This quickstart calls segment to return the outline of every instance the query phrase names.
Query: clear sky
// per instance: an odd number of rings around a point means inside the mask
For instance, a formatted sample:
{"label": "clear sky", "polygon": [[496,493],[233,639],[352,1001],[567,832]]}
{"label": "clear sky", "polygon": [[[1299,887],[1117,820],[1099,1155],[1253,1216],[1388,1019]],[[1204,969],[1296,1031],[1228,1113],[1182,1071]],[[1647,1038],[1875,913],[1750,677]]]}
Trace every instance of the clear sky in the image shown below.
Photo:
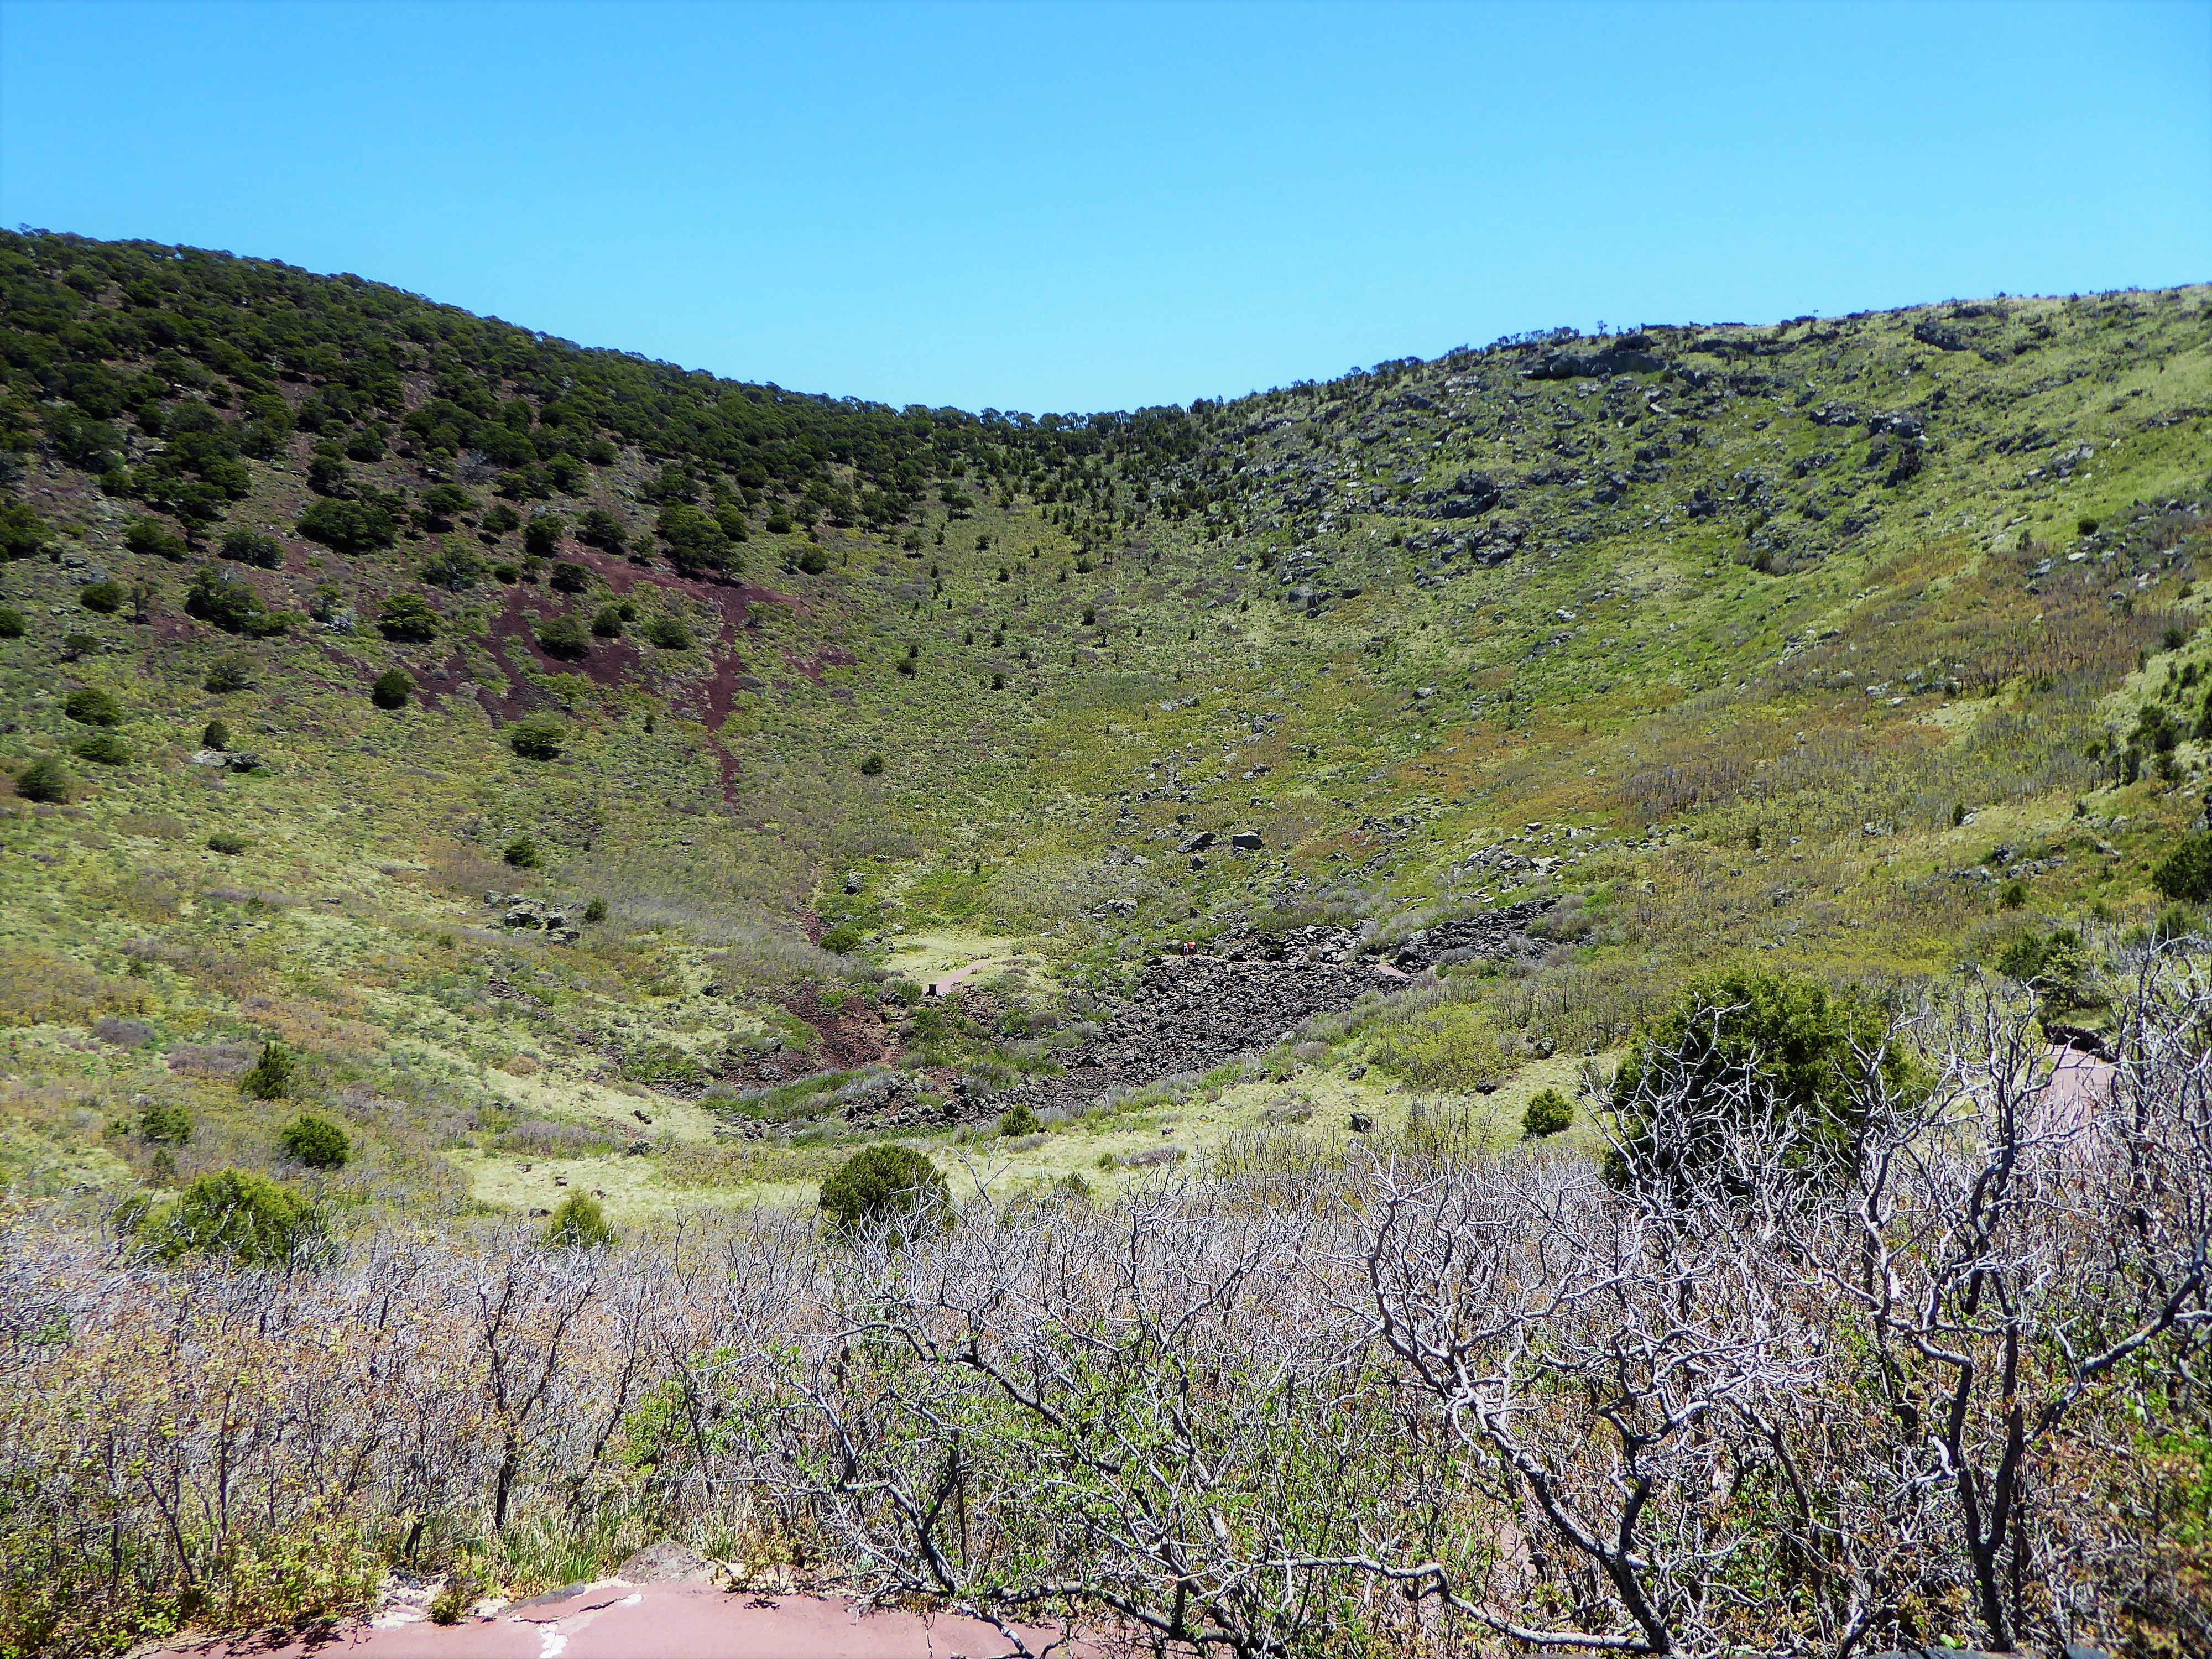
{"label": "clear sky", "polygon": [[2212,3],[1754,5],[775,4],[0,3],[0,223],[210,246],[374,278],[572,339],[810,391],[974,408],[1089,410],[1223,396],[1556,324],[1759,320],[1994,293],[2062,292],[2212,279]]}

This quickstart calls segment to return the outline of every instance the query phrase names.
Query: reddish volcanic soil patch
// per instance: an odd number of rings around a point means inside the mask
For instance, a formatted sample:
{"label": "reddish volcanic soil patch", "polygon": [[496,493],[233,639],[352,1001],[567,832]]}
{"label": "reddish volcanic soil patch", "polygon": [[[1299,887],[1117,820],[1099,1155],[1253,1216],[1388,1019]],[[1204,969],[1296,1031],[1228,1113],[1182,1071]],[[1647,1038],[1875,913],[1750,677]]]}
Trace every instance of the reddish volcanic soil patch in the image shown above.
{"label": "reddish volcanic soil patch", "polygon": [[873,1004],[861,998],[849,998],[836,1011],[824,1006],[816,987],[802,986],[779,999],[781,1006],[815,1030],[815,1057],[828,1068],[848,1070],[871,1064],[895,1064],[899,1054],[899,1046]]}

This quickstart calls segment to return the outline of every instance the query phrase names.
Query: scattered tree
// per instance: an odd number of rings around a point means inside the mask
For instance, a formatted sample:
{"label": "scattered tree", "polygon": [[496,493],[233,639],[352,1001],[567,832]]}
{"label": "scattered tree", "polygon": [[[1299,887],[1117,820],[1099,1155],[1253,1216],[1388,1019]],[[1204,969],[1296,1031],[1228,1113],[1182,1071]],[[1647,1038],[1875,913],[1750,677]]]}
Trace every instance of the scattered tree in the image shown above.
{"label": "scattered tree", "polygon": [[280,1144],[286,1155],[310,1169],[333,1170],[343,1167],[352,1152],[349,1138],[343,1128],[324,1118],[302,1114],[286,1125],[280,1136]]}
{"label": "scattered tree", "polygon": [[121,721],[121,710],[112,695],[95,688],[81,688],[70,691],[64,700],[64,712],[67,718],[78,723],[104,727],[116,727]]}
{"label": "scattered tree", "polygon": [[944,1176],[923,1154],[906,1146],[885,1143],[869,1146],[846,1160],[823,1181],[819,1202],[837,1232],[848,1236],[877,1225],[902,1233],[910,1217],[917,1219],[924,1229],[951,1224],[950,1188]]}
{"label": "scattered tree", "polygon": [[264,1043],[258,1060],[239,1079],[239,1091],[249,1097],[265,1101],[288,1098],[295,1084],[296,1064],[283,1043],[271,1040]]}
{"label": "scattered tree", "polygon": [[572,614],[563,614],[540,623],[536,635],[540,647],[549,655],[562,660],[580,660],[588,654],[592,641],[581,619]]}
{"label": "scattered tree", "polygon": [[222,556],[234,562],[270,570],[283,569],[285,562],[283,545],[276,538],[259,532],[240,528],[232,530],[226,536],[221,548]]}
{"label": "scattered tree", "polygon": [[1527,1139],[1542,1139],[1561,1133],[1571,1126],[1573,1120],[1573,1108],[1565,1096],[1556,1088],[1545,1088],[1534,1095],[1525,1107],[1522,1116],[1523,1136]]}
{"label": "scattered tree", "polygon": [[514,753],[525,759],[541,761],[557,759],[562,751],[563,733],[559,726],[548,720],[536,720],[520,723],[510,732],[509,744]]}
{"label": "scattered tree", "polygon": [[322,1224],[309,1204],[291,1188],[255,1172],[228,1168],[196,1177],[176,1202],[147,1217],[139,1234],[154,1253],[169,1260],[191,1253],[228,1255],[243,1265],[283,1265],[319,1242]]}
{"label": "scattered tree", "polygon": [[57,756],[46,755],[31,763],[15,780],[15,793],[22,799],[45,804],[65,804],[72,796],[75,782]]}
{"label": "scattered tree", "polygon": [[591,1249],[609,1248],[617,1241],[617,1231],[609,1224],[599,1199],[586,1194],[572,1192],[554,1209],[544,1235],[547,1247],[557,1249]]}
{"label": "scattered tree", "polygon": [[424,642],[437,637],[442,621],[422,594],[410,591],[393,595],[380,609],[376,626],[386,639],[399,642]]}
{"label": "scattered tree", "polygon": [[139,1118],[140,1133],[143,1139],[154,1145],[173,1147],[184,1146],[191,1140],[194,1122],[190,1109],[179,1103],[150,1102],[142,1109]]}

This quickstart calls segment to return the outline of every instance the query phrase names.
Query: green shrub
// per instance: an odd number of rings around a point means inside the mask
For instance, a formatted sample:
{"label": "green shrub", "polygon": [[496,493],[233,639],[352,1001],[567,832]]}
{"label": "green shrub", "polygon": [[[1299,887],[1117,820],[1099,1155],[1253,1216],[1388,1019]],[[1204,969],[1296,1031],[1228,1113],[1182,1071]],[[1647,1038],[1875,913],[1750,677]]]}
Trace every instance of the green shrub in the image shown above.
{"label": "green shrub", "polygon": [[648,622],[641,630],[644,637],[655,647],[667,651],[685,651],[693,648],[694,638],[681,623],[672,617],[658,617]]}
{"label": "green shrub", "polygon": [[562,750],[563,732],[558,726],[545,720],[528,720],[517,725],[510,732],[509,745],[514,753],[525,759],[547,761],[558,758]]}
{"label": "green shrub", "polygon": [[291,617],[269,611],[255,590],[246,581],[210,564],[197,571],[186,593],[183,607],[186,614],[228,632],[258,638],[280,635],[289,630]]}
{"label": "green shrub", "polygon": [[864,775],[875,776],[882,775],[885,769],[885,762],[881,753],[871,753],[860,763],[859,769]]}
{"label": "green shrub", "polygon": [[121,766],[128,764],[131,758],[131,750],[118,736],[112,732],[101,731],[92,733],[74,744],[72,751],[79,757],[101,765]]}
{"label": "green shrub", "polygon": [[272,1041],[265,1042],[257,1062],[239,1078],[239,1091],[250,1097],[266,1101],[288,1098],[295,1082],[295,1061],[282,1043]]}
{"label": "green shrub", "polygon": [[205,844],[210,850],[226,856],[238,856],[246,850],[248,843],[243,837],[229,832],[218,832],[210,836]]}
{"label": "green shrub", "polygon": [[27,503],[12,499],[0,499],[0,558],[10,561],[34,556],[43,548],[49,529],[37,512]]}
{"label": "green shrub", "polygon": [[1573,1121],[1573,1108],[1566,1097],[1558,1089],[1547,1088],[1536,1093],[1528,1103],[1522,1115],[1523,1138],[1540,1139],[1560,1133],[1571,1127]]}
{"label": "green shrub", "polygon": [[431,1623],[442,1626],[451,1626],[458,1624],[481,1596],[482,1585],[468,1576],[459,1576],[445,1582],[434,1594],[428,1607],[428,1616]]}
{"label": "green shrub", "polygon": [[420,593],[404,591],[390,598],[380,609],[376,624],[380,634],[389,641],[403,642],[424,642],[436,638],[442,625],[440,617]]}
{"label": "green shrub", "polygon": [[180,1104],[170,1103],[151,1103],[141,1111],[139,1120],[140,1133],[146,1141],[158,1146],[181,1146],[190,1142],[193,1127],[192,1117],[188,1109]]}
{"label": "green shrub", "polygon": [[551,1249],[592,1249],[610,1247],[617,1242],[617,1233],[605,1218],[601,1202],[588,1194],[572,1192],[555,1208],[545,1232],[545,1243]]}
{"label": "green shrub", "polygon": [[78,591],[78,602],[82,607],[102,615],[112,615],[119,611],[126,596],[122,586],[110,580],[88,584]]}
{"label": "green shrub", "polygon": [[240,528],[230,531],[221,545],[222,556],[232,561],[270,570],[282,569],[285,565],[283,544],[268,534]]}
{"label": "green shrub", "polygon": [[[1847,1155],[1864,1112],[1858,1092],[1878,1081],[1894,1093],[1908,1097],[1925,1091],[1921,1066],[1903,1045],[1887,1042],[1882,1013],[1854,989],[1838,993],[1807,978],[1737,969],[1695,982],[1631,1052],[1614,1078],[1611,1098],[1622,1143],[1607,1158],[1607,1178],[1624,1185],[1631,1176],[1665,1182],[1710,1167],[1733,1133],[1774,1133],[1789,1125],[1788,1163],[1812,1180],[1820,1180]],[[1645,1084],[1682,1088],[1684,1123],[1664,1139],[1646,1114]],[[1866,1070],[1865,1055],[1879,1054],[1879,1079]],[[1747,1078],[1753,1086],[1741,1096],[1729,1086]]]}
{"label": "green shrub", "polygon": [[27,624],[23,614],[12,607],[0,605],[0,639],[21,639],[26,635]]}
{"label": "green shrub", "polygon": [[608,906],[603,897],[593,897],[586,906],[582,913],[582,920],[587,923],[598,923],[605,921],[608,914]]}
{"label": "green shrub", "polygon": [[2015,938],[2001,951],[1996,963],[1999,970],[2037,993],[2053,1011],[2089,1006],[2098,1000],[2092,988],[2094,963],[2077,932],[2062,927],[2045,936],[2031,932]]}
{"label": "green shrub", "polygon": [[71,632],[64,635],[62,642],[62,655],[64,660],[74,661],[88,655],[98,655],[103,648],[101,641],[97,635],[81,632]]}
{"label": "green shrub", "polygon": [[289,1261],[319,1240],[322,1225],[310,1206],[293,1189],[259,1174],[233,1168],[209,1173],[195,1178],[177,1201],[147,1217],[140,1234],[156,1254],[170,1260],[191,1252],[225,1255],[246,1264],[276,1264]]}
{"label": "green shrub", "polygon": [[420,579],[428,585],[458,592],[474,586],[484,571],[484,562],[457,538],[442,544],[418,569]]}
{"label": "green shrub", "polygon": [[2025,906],[2029,893],[2024,881],[2014,879],[2006,884],[2000,890],[1997,900],[2000,908],[2008,910],[2020,909]]}
{"label": "green shrub", "polygon": [[524,528],[524,543],[526,554],[535,557],[550,558],[557,551],[563,534],[563,522],[558,516],[541,514],[532,517]]}
{"label": "green shrub", "polygon": [[1497,1080],[1506,1070],[1506,1060],[1486,1013],[1476,1005],[1458,1002],[1413,1014],[1387,1027],[1371,1059],[1374,1066],[1419,1088],[1468,1092]]}
{"label": "green shrub", "polygon": [[64,701],[64,712],[70,720],[83,724],[112,728],[121,722],[121,711],[115,699],[108,692],[93,688],[82,688],[70,692]]}
{"label": "green shrub", "polygon": [[223,695],[250,689],[253,684],[250,665],[243,657],[234,653],[224,655],[212,665],[203,680],[204,689],[211,693]]}
{"label": "green shrub", "polygon": [[819,945],[823,950],[842,955],[848,954],[860,945],[865,937],[863,931],[850,921],[842,921],[830,927],[823,936]]}
{"label": "green shrub", "polygon": [[170,530],[155,520],[143,516],[132,519],[125,527],[125,544],[131,551],[143,556],[158,556],[173,562],[181,562],[190,556],[190,546],[185,538]]}
{"label": "green shrub", "polygon": [[809,574],[822,574],[830,568],[827,554],[820,547],[811,546],[801,552],[796,562],[798,570]]}
{"label": "green shrub", "polygon": [[526,835],[516,837],[502,849],[502,860],[508,866],[525,870],[537,868],[540,862],[540,852],[533,839]]}
{"label": "green shrub", "polygon": [[588,591],[591,586],[591,574],[584,567],[570,561],[560,561],[552,565],[549,576],[550,585],[557,592],[570,594],[579,594]]}
{"label": "green shrub", "polygon": [[40,803],[62,804],[69,801],[73,792],[74,781],[57,756],[47,755],[32,763],[15,779],[15,789],[20,798]]}
{"label": "green shrub", "polygon": [[343,1168],[351,1155],[349,1137],[342,1127],[325,1119],[302,1114],[286,1125],[280,1136],[280,1145],[288,1156],[310,1168],[326,1170]]}
{"label": "green shrub", "polygon": [[580,618],[574,615],[562,615],[540,623],[535,635],[540,647],[549,655],[562,660],[578,661],[587,655],[592,642],[591,635]]}
{"label": "green shrub", "polygon": [[950,1189],[945,1177],[922,1153],[906,1146],[889,1143],[868,1146],[845,1161],[823,1182],[819,1205],[841,1235],[871,1224],[902,1224],[902,1219],[920,1212],[940,1215],[950,1224]]}
{"label": "green shrub", "polygon": [[619,607],[611,605],[602,607],[594,616],[590,625],[592,635],[603,639],[615,639],[622,636],[623,630],[623,620]]}
{"label": "green shrub", "polygon": [[1043,1126],[1032,1109],[1025,1103],[1018,1103],[1002,1115],[998,1130],[1001,1136],[1010,1138],[1024,1136],[1042,1133]]}
{"label": "green shrub", "polygon": [[415,688],[410,676],[403,669],[392,667],[379,676],[372,684],[370,695],[375,707],[387,710],[396,710],[404,707]]}
{"label": "green shrub", "polygon": [[465,489],[449,483],[435,485],[422,495],[420,505],[431,526],[442,530],[453,517],[470,511],[477,505],[474,499]]}
{"label": "green shrub", "polygon": [[2202,926],[2202,918],[2191,906],[2176,904],[2163,907],[2151,926],[2151,937],[2159,942],[2166,943],[2189,937],[2197,933]]}
{"label": "green shrub", "polygon": [[217,750],[227,750],[231,740],[232,733],[226,722],[218,717],[207,722],[203,729],[200,740],[202,748]]}
{"label": "green shrub", "polygon": [[357,554],[392,545],[398,529],[391,514],[381,506],[324,497],[309,504],[295,523],[296,533],[343,553]]}
{"label": "green shrub", "polygon": [[620,553],[625,550],[627,533],[621,521],[602,508],[593,507],[586,510],[580,517],[576,531],[576,539],[586,545],[611,553]]}
{"label": "green shrub", "polygon": [[2212,833],[2200,833],[2185,836],[2152,872],[2152,883],[2165,897],[2185,902],[2201,903],[2212,899]]}

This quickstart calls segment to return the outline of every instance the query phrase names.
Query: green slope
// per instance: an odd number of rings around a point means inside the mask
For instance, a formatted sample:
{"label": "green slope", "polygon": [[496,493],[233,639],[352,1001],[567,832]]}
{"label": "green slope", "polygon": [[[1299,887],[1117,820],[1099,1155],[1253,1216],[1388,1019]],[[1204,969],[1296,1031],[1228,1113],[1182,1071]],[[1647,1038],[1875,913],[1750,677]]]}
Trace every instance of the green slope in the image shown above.
{"label": "green slope", "polygon": [[[276,1167],[283,1108],[244,1101],[231,1079],[251,1045],[281,1038],[303,1058],[301,1097],[347,1120],[362,1152],[328,1189],[362,1206],[547,1205],[565,1181],[629,1207],[805,1191],[865,1128],[841,1109],[882,1068],[914,1072],[929,1098],[1050,1067],[1133,966],[1175,939],[1328,921],[1393,938],[1432,920],[1556,890],[1547,955],[1340,1021],[1273,1061],[1073,1121],[1000,1161],[1019,1181],[1310,1113],[1316,1127],[1508,1074],[1501,1109],[1611,1048],[1690,973],[1737,954],[1834,977],[1914,981],[2069,924],[2109,943],[2157,910],[2147,870],[2203,811],[2193,577],[2212,463],[2212,289],[1940,306],[1848,319],[1517,341],[1224,403],[1095,417],[975,416],[811,398],[574,347],[362,282],[191,251],[34,234],[0,238],[0,442],[9,483],[5,764],[59,758],[68,799],[9,802],[0,951],[11,1079],[3,1156],[18,1191],[122,1190],[229,1162]],[[174,1150],[138,1133],[141,1099],[186,1103],[199,1127]],[[960,1011],[912,1011],[890,988],[967,969]],[[1261,854],[1178,854],[1191,833],[1257,830]],[[566,919],[575,941],[505,924],[514,894]],[[112,696],[113,728],[70,718],[76,690]],[[948,1162],[982,1154],[967,1130],[921,1137]],[[2146,705],[2183,734],[2160,766]],[[202,749],[216,718],[250,770]],[[370,686],[397,668],[411,689],[386,709]]]}

